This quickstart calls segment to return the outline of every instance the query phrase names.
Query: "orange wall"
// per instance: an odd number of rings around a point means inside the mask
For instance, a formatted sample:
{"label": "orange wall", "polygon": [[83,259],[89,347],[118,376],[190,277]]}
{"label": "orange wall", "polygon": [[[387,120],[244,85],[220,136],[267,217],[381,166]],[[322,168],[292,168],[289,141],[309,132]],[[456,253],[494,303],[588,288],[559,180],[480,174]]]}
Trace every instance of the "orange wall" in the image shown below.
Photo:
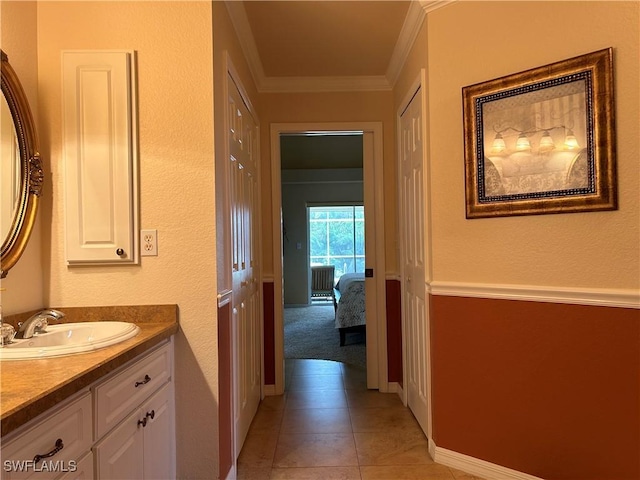
{"label": "orange wall", "polygon": [[433,436],[437,446],[546,479],[640,479],[640,316],[638,310],[562,304],[434,296],[431,301],[433,382]]}

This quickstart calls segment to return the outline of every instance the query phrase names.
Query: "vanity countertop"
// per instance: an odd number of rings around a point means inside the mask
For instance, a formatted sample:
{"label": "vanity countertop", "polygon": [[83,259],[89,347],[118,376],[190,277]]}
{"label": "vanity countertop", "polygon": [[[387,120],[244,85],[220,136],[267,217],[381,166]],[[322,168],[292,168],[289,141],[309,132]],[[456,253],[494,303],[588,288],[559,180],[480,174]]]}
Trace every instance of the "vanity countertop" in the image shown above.
{"label": "vanity countertop", "polygon": [[36,360],[4,361],[0,363],[0,405],[1,435],[3,436],[13,431],[53,406],[96,381],[174,334],[178,331],[178,305],[157,305],[151,306],[91,307],[55,308],[64,312],[68,322],[111,320],[127,321],[135,323],[141,328],[139,334],[130,339],[108,347],[86,353]]}

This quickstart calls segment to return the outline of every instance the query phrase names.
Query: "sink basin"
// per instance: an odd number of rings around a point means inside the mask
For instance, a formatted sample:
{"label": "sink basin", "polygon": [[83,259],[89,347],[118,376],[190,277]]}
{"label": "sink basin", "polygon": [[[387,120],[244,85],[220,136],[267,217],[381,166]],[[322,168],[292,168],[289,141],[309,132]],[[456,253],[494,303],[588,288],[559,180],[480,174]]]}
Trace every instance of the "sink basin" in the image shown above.
{"label": "sink basin", "polygon": [[87,352],[113,345],[131,338],[138,334],[140,328],[133,323],[114,321],[67,323],[55,325],[49,325],[45,333],[39,333],[28,339],[16,339],[9,345],[0,348],[0,360],[22,360],[46,358]]}

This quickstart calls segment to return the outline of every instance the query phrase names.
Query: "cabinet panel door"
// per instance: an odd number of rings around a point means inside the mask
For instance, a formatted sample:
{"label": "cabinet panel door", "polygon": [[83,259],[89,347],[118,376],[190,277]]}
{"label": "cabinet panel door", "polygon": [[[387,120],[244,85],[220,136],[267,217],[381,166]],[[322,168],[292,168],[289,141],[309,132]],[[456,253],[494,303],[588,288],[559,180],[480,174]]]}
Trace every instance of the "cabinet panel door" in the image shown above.
{"label": "cabinet panel door", "polygon": [[138,480],[143,479],[144,452],[143,443],[143,433],[144,427],[138,423],[143,417],[142,410],[138,409],[128,417],[108,435],[94,447],[94,453],[96,460],[96,480]]}
{"label": "cabinet panel door", "polygon": [[93,455],[90,451],[89,453],[76,463],[75,468],[57,479],[58,480],[94,480],[94,470]]}
{"label": "cabinet panel door", "polygon": [[63,56],[63,150],[65,169],[66,249],[67,262],[71,265],[94,263],[138,263],[137,179],[135,93],[135,64],[133,52],[113,51],[64,51]]}
{"label": "cabinet panel door", "polygon": [[172,384],[166,384],[141,407],[142,415],[147,418],[147,423],[143,430],[144,438],[144,478],[150,480],[167,480],[175,478],[174,447],[173,404]]}

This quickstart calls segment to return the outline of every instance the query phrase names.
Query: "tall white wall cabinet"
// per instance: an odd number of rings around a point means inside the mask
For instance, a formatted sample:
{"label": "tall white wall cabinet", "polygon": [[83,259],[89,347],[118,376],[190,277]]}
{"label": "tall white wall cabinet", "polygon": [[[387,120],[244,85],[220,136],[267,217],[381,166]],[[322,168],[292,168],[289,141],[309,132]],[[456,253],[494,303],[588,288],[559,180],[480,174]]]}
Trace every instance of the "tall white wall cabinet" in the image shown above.
{"label": "tall white wall cabinet", "polygon": [[138,236],[137,162],[135,64],[134,51],[64,51],[62,55],[63,73],[63,140],[66,234],[66,256],[68,264],[117,264],[138,263],[139,255]]}

